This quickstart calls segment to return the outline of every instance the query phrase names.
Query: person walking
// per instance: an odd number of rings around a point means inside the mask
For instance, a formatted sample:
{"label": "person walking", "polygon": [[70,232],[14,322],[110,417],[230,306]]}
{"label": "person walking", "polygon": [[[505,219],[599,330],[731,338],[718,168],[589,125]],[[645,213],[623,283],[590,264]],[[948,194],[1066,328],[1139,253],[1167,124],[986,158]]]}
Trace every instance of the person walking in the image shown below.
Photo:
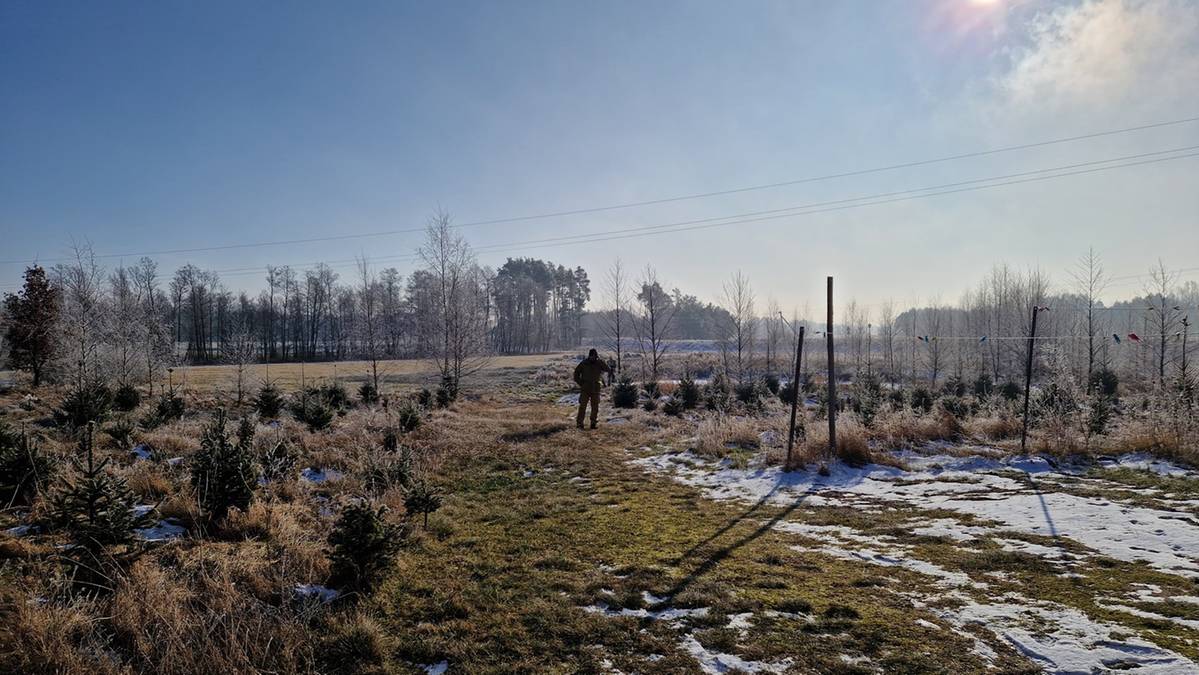
{"label": "person walking", "polygon": [[589,350],[588,356],[576,366],[573,376],[574,382],[580,387],[579,407],[576,419],[576,425],[579,429],[583,429],[586,408],[590,403],[590,428],[594,430],[597,426],[597,420],[600,394],[604,383],[604,374],[610,372],[609,366],[599,358],[597,350],[593,348]]}

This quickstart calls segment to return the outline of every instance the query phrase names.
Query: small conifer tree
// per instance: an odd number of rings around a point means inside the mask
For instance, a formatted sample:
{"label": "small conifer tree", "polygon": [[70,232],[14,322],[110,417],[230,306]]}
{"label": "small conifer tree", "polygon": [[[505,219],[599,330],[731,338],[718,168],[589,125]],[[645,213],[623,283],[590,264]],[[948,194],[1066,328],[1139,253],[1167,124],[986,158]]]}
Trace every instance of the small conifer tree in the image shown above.
{"label": "small conifer tree", "polygon": [[261,418],[266,419],[277,419],[284,406],[284,400],[278,388],[272,382],[264,382],[257,393],[253,402],[255,409]]}
{"label": "small conifer tree", "polygon": [[331,575],[333,584],[357,590],[368,590],[374,586],[403,543],[406,534],[402,527],[386,522],[386,507],[376,508],[365,502],[358,502],[347,506],[342,510],[328,540],[330,551]]}
{"label": "small conifer tree", "polygon": [[94,424],[89,424],[80,436],[77,455],[70,462],[79,476],[66,482],[50,500],[53,520],[70,534],[75,543],[91,551],[100,551],[104,546],[129,543],[135,529],[149,526],[149,513],[139,513],[135,506],[135,497],[123,479],[106,471],[107,460],[96,461],[94,454]]}
{"label": "small conifer tree", "polygon": [[235,441],[231,440],[226,430],[226,415],[224,409],[219,409],[212,424],[205,428],[201,441],[201,449],[193,458],[191,482],[203,511],[213,520],[220,520],[233,507],[246,510],[252,498],[257,479],[252,449],[254,430],[254,424],[247,418],[242,418]]}
{"label": "small conifer tree", "polygon": [[624,375],[613,388],[612,397],[612,404],[614,408],[632,408],[636,407],[639,395],[637,387],[629,376]]}
{"label": "small conifer tree", "polygon": [[5,507],[30,503],[35,495],[42,491],[54,468],[54,463],[41,449],[35,438],[23,430],[18,434],[0,422],[0,499]]}
{"label": "small conifer tree", "polygon": [[409,514],[421,514],[423,518],[423,526],[427,527],[429,514],[437,510],[441,507],[443,499],[441,492],[422,478],[411,481],[405,500],[405,507]]}

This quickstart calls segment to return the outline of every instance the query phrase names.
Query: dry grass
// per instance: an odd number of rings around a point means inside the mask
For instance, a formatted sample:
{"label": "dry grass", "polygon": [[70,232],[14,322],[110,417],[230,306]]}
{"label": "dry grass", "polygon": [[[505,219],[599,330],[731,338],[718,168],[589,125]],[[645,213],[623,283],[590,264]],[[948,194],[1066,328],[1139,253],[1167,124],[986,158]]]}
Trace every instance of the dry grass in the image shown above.
{"label": "dry grass", "polygon": [[[263,380],[270,380],[286,391],[299,390],[302,380],[309,385],[336,380],[341,381],[353,393],[357,385],[368,380],[371,370],[370,361],[343,361],[311,363],[259,364],[246,367],[243,380],[251,391]],[[193,393],[231,392],[236,388],[236,367],[227,365],[180,367],[174,374],[174,383]],[[393,384],[433,378],[436,372],[433,363],[424,359],[380,361],[381,382]],[[493,357],[488,363],[484,372],[508,368],[533,368],[543,366],[562,357],[561,353]]]}
{"label": "dry grass", "polygon": [[918,415],[908,410],[886,413],[878,416],[871,427],[869,437],[881,447],[888,449],[899,449],[922,445],[935,440],[954,440],[962,437],[963,429],[959,421],[942,408],[938,407],[928,414]]}

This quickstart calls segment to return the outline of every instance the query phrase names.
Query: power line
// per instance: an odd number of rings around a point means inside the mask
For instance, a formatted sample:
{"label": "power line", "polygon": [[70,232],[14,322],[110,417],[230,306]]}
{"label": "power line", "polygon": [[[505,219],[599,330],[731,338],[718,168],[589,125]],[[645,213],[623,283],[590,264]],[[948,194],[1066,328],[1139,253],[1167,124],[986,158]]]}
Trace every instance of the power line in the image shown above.
{"label": "power line", "polygon": [[[1178,148],[1092,161],[899,191],[893,191],[773,209],[645,226],[609,230],[477,247],[476,251],[487,253],[598,242],[729,226],[817,214],[1014,185],[1176,160],[1199,156],[1199,152],[1184,152],[1199,146],[1186,146]],[[228,268],[228,277],[262,272],[263,267]],[[417,258],[417,254],[403,254],[382,258],[408,262]],[[1169,153],[1185,153],[1164,156]]]}
{"label": "power line", "polygon": [[[836,173],[832,173],[779,182],[714,191],[583,208],[510,217],[481,220],[457,224],[456,228],[520,222],[601,212],[707,198],[885,172],[1054,145],[1197,122],[1198,116],[1040,141],[889,165]],[[421,232],[425,229],[418,227],[363,233],[186,248],[172,249],[134,253],[105,254],[94,256],[105,259],[188,253],[357,239]],[[28,259],[16,260],[0,260],[0,264],[24,264],[32,261]],[[48,258],[46,262],[58,262],[70,259],[64,258]]]}

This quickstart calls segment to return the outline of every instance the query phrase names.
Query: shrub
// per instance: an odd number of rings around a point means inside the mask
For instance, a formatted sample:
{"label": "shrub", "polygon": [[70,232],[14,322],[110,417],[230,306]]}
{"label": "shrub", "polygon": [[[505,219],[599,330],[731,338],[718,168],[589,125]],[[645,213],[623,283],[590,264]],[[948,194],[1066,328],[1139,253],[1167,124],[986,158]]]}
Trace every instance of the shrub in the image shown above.
{"label": "shrub", "polygon": [[102,423],[106,418],[112,406],[112,394],[108,387],[101,383],[89,383],[75,388],[70,391],[54,414],[56,423],[61,427],[72,429],[79,429],[91,422]]}
{"label": "shrub", "polygon": [[1089,433],[1093,435],[1101,435],[1105,433],[1112,417],[1115,411],[1112,402],[1112,398],[1106,395],[1099,395],[1093,397],[1090,403],[1087,418],[1087,425]]}
{"label": "shrub", "polygon": [[966,395],[966,385],[958,376],[953,376],[948,378],[942,388],[942,395],[955,396],[960,397]]}
{"label": "shrub", "polygon": [[980,399],[985,399],[989,397],[993,391],[994,387],[992,379],[989,374],[984,372],[979,374],[974,381],[973,386],[973,392],[976,397]]}
{"label": "shrub", "polygon": [[409,433],[416,430],[421,424],[421,418],[420,409],[410,402],[406,402],[400,409],[397,416],[397,423],[401,432],[405,433]]}
{"label": "shrub", "polygon": [[51,458],[44,454],[36,440],[23,430],[18,434],[0,422],[0,498],[5,506],[31,503],[34,496],[43,490],[54,468]]}
{"label": "shrub", "polygon": [[382,572],[387,568],[402,544],[406,533],[400,526],[388,523],[385,519],[386,507],[374,507],[364,502],[358,502],[343,508],[328,539],[332,583],[357,590],[369,590],[379,581]]}
{"label": "shrub", "polygon": [[927,413],[931,411],[935,398],[929,390],[919,386],[912,389],[910,393],[910,405],[913,410],[923,413]]}
{"label": "shrub", "polygon": [[323,384],[315,390],[317,394],[327,405],[335,410],[342,410],[349,407],[350,403],[349,395],[345,387],[337,382]]}
{"label": "shrub", "polygon": [[153,428],[181,418],[185,410],[185,404],[183,399],[171,390],[162,394],[157,400],[154,409],[141,421],[142,427]]}
{"label": "shrub", "polygon": [[219,409],[212,423],[205,428],[201,440],[201,448],[193,458],[191,482],[202,510],[214,521],[224,517],[231,507],[245,511],[249,506],[257,480],[252,451],[254,425],[249,418],[243,418],[239,425],[236,441],[231,440],[226,430],[226,415],[224,409]]}
{"label": "shrub", "polygon": [[284,406],[284,400],[278,388],[272,383],[264,382],[258,391],[253,401],[253,406],[260,417],[264,419],[277,419],[279,416]]}
{"label": "shrub", "polygon": [[692,409],[696,408],[699,402],[701,394],[700,388],[692,378],[686,376],[681,380],[675,393],[675,398],[679,399],[684,409]]}
{"label": "shrub", "polygon": [[765,388],[762,382],[758,381],[746,381],[735,386],[735,394],[738,401],[747,407],[750,411],[761,411],[764,407]]}
{"label": "shrub", "polygon": [[664,413],[671,416],[680,417],[685,409],[684,402],[677,395],[666,400],[662,407]]}
{"label": "shrub", "polygon": [[291,475],[296,464],[296,455],[290,444],[285,439],[279,439],[262,454],[260,461],[263,477],[269,481],[273,481],[285,479]]}
{"label": "shrub", "polygon": [[368,381],[363,383],[358,390],[359,397],[363,404],[368,405],[373,405],[378,403],[380,399],[379,393],[373,383]]}
{"label": "shrub", "polygon": [[613,388],[612,395],[612,404],[614,408],[625,408],[630,409],[636,407],[638,400],[638,391],[636,386],[628,375],[623,375],[618,382]]}
{"label": "shrub", "polygon": [[123,383],[115,392],[113,398],[114,407],[123,412],[129,412],[137,408],[141,402],[141,395],[137,388],[128,383]]}
{"label": "shrub", "polygon": [[436,404],[438,408],[448,408],[454,400],[454,396],[450,389],[444,386],[439,386],[436,392]]}
{"label": "shrub", "polygon": [[794,381],[790,381],[786,384],[781,386],[778,392],[779,400],[786,404],[789,405],[795,400],[796,390],[796,384]]}
{"label": "shrub", "polygon": [[132,421],[127,417],[120,417],[115,422],[105,429],[105,433],[113,440],[117,447],[127,450],[131,448],[133,437],[136,431],[136,427]]}
{"label": "shrub", "polygon": [[704,398],[706,408],[710,410],[726,410],[729,406],[731,391],[726,379],[721,374],[715,374],[704,388]]}
{"label": "shrub", "polygon": [[658,406],[657,400],[651,397],[646,399],[642,407],[645,411],[649,412],[653,412],[657,410]]}
{"label": "shrub", "polygon": [[296,419],[306,424],[309,430],[314,433],[325,429],[330,425],[335,415],[334,410],[325,402],[321,396],[303,393],[294,399],[291,408],[291,412]]}
{"label": "shrub", "polygon": [[149,513],[139,513],[135,508],[135,498],[124,479],[106,471],[107,460],[96,461],[94,455],[94,424],[90,424],[80,436],[77,455],[70,460],[77,476],[67,482],[50,498],[52,518],[54,522],[65,529],[75,543],[91,551],[99,551],[103,546],[127,543],[132,539],[133,530],[149,525]]}
{"label": "shrub", "polygon": [[778,395],[780,388],[780,380],[778,376],[774,374],[766,374],[763,379],[763,383],[768,392],[772,395]]}
{"label": "shrub", "polygon": [[419,406],[425,409],[431,408],[433,404],[433,393],[428,389],[424,387],[417,395],[417,402]]}
{"label": "shrub", "polygon": [[1021,387],[1013,381],[1007,381],[1000,388],[1000,394],[1005,400],[1014,401],[1021,397],[1022,391]]}
{"label": "shrub", "polygon": [[954,395],[952,396],[945,396],[940,399],[940,405],[950,414],[955,418],[962,421],[972,415],[972,407],[968,400],[959,396]]}
{"label": "shrub", "polygon": [[648,381],[643,384],[643,388],[647,396],[651,399],[656,399],[662,396],[661,388],[657,381]]}
{"label": "shrub", "polygon": [[428,515],[441,507],[443,499],[441,491],[424,480],[413,480],[408,488],[404,503],[408,513],[413,515],[422,514],[424,527],[428,526]]}
{"label": "shrub", "polygon": [[1107,368],[1102,368],[1091,372],[1088,383],[1090,391],[1101,396],[1113,399],[1118,396],[1119,380],[1115,372]]}

